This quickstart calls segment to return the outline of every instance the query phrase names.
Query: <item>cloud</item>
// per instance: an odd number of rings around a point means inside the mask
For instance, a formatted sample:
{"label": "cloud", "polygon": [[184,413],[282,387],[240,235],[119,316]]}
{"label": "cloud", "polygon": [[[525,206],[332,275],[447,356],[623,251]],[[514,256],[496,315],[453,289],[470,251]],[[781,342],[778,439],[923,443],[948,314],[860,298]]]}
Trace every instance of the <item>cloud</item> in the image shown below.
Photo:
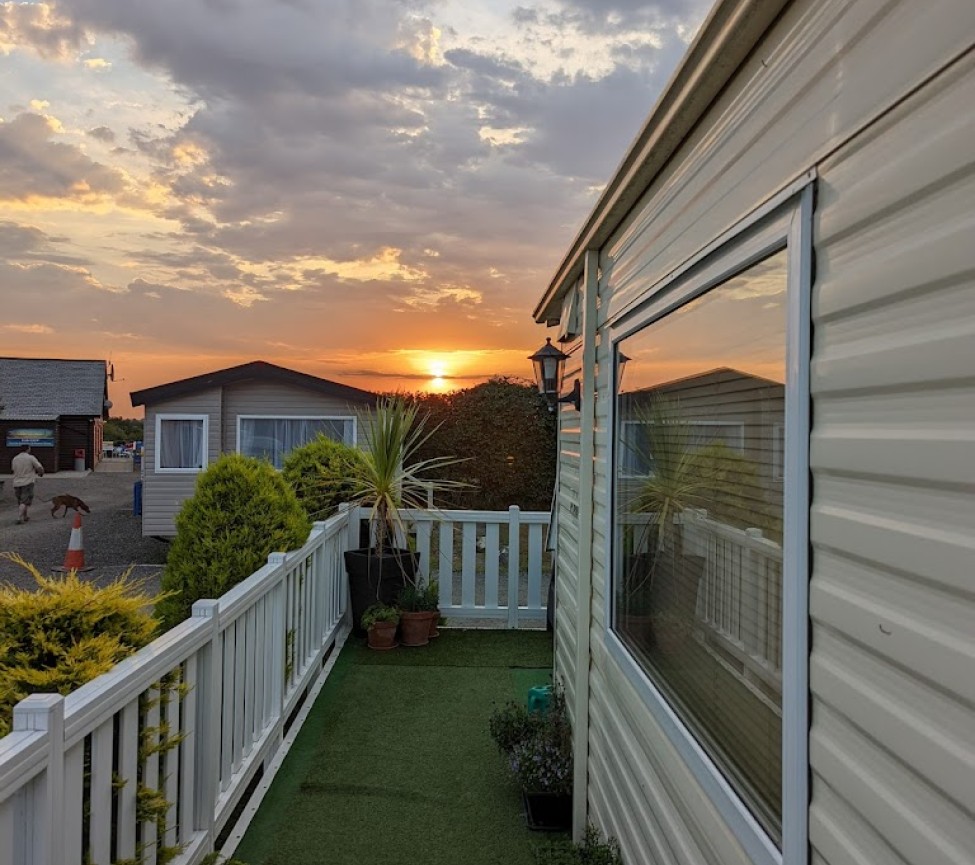
{"label": "cloud", "polygon": [[88,130],[87,134],[91,137],[108,144],[114,143],[116,139],[116,135],[113,130],[106,126],[99,126]]}
{"label": "cloud", "polygon": [[90,263],[86,256],[79,256],[62,251],[58,248],[68,243],[68,238],[63,236],[51,236],[35,226],[21,224],[7,220],[0,220],[0,261],[25,263],[41,260],[49,263],[71,265],[86,265]]}
{"label": "cloud", "polygon": [[0,4],[0,54],[9,54],[18,48],[34,51],[44,59],[61,61],[69,59],[88,44],[88,37],[83,26],[54,4],[44,3],[5,2]]}
{"label": "cloud", "polygon": [[96,57],[83,60],[83,65],[88,69],[94,71],[108,70],[112,68],[112,63],[104,58]]}
{"label": "cloud", "polygon": [[[73,296],[79,299],[93,290],[108,294],[112,290],[94,277],[90,270],[80,265],[57,264],[48,262],[16,263],[7,262],[0,262],[0,284],[4,285],[5,293],[12,297],[44,298],[45,310],[50,311],[48,304],[65,300]],[[68,318],[76,316],[77,308],[73,308]]]}
{"label": "cloud", "polygon": [[425,308],[430,309],[436,308],[448,303],[466,305],[472,308],[482,303],[483,297],[482,293],[466,286],[448,286],[433,288],[416,288],[403,301],[407,306],[419,309]]}
{"label": "cloud", "polygon": [[4,329],[20,333],[40,335],[41,334],[51,334],[55,332],[54,329],[47,325],[35,323],[29,324],[7,324],[2,326]]}
{"label": "cloud", "polygon": [[[436,0],[169,0],[165,3],[65,0],[61,4],[0,5],[0,51],[16,52],[19,91],[49,98],[64,127],[59,127],[41,98],[0,127],[0,221],[0,280],[4,293],[51,291],[50,327],[119,336],[167,359],[189,351],[223,359],[266,355],[311,370],[379,370],[404,339],[504,345],[524,360],[524,344],[536,344],[528,310],[655,99],[703,12],[704,0],[543,0],[521,6]],[[337,365],[331,358],[361,356],[365,346],[376,347],[376,361]],[[108,69],[111,75],[79,74],[85,67]]]}
{"label": "cloud", "polygon": [[62,199],[92,203],[103,197],[116,195],[124,191],[125,183],[121,174],[114,169],[92,161],[77,145],[51,140],[57,132],[56,123],[50,119],[34,113],[21,113],[10,122],[0,123],[0,200],[28,201],[40,198]]}

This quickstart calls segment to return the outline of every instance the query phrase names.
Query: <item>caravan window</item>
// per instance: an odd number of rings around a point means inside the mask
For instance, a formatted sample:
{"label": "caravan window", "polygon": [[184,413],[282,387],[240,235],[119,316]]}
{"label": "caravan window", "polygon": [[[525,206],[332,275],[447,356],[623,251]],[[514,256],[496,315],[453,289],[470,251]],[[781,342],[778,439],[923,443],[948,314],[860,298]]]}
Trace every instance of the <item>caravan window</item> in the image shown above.
{"label": "caravan window", "polygon": [[783,532],[782,437],[786,406],[787,254],[784,248],[658,317],[617,343],[618,351],[628,358],[623,381],[616,395],[614,571],[612,630],[772,840],[780,842],[782,819],[782,596]]}
{"label": "caravan window", "polygon": [[199,472],[207,465],[208,415],[159,414],[156,418],[156,445],[155,468],[156,472]]}
{"label": "caravan window", "polygon": [[238,451],[245,455],[265,459],[280,470],[288,453],[292,450],[308,443],[321,434],[333,440],[354,446],[356,439],[356,423],[354,417],[289,417],[239,416],[238,421]]}

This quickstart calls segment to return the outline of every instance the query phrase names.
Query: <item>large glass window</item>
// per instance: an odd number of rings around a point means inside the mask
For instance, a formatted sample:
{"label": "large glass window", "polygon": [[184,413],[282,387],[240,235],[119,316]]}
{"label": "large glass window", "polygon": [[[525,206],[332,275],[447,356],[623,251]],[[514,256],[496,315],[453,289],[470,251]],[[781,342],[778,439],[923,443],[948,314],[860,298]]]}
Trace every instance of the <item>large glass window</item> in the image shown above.
{"label": "large glass window", "polygon": [[769,836],[782,843],[782,618],[784,437],[786,400],[787,254],[783,249],[643,327],[616,344],[627,361],[616,399],[613,630],[685,726],[716,765]]}
{"label": "large glass window", "polygon": [[277,468],[281,468],[285,458],[290,451],[311,441],[321,434],[331,439],[351,445],[355,443],[355,419],[351,417],[286,417],[278,418],[241,416],[239,420],[239,433],[238,450],[243,454],[268,460]]}
{"label": "large glass window", "polygon": [[156,427],[157,438],[156,447],[156,471],[199,471],[206,465],[207,455],[207,417],[203,415],[158,415]]}

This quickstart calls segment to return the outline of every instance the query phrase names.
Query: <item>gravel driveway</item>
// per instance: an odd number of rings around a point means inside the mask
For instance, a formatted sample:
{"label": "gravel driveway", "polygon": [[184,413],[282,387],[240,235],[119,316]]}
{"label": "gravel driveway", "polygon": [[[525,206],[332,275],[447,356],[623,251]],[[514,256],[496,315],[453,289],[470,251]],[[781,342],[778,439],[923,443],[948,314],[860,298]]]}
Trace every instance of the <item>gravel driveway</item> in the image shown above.
{"label": "gravel driveway", "polygon": [[[132,515],[133,485],[139,476],[135,473],[86,473],[63,472],[42,477],[36,482],[34,503],[30,510],[30,522],[17,525],[17,508],[9,475],[5,480],[0,496],[0,550],[18,553],[46,574],[63,564],[73,524],[74,511],[69,511],[67,518],[51,518],[50,505],[42,502],[62,493],[69,493],[79,497],[92,509],[89,515],[82,514],[85,563],[94,569],[82,574],[84,578],[101,584],[113,580],[130,565],[136,565],[133,575],[146,579],[148,591],[158,591],[160,572],[168,551],[167,542],[141,536],[141,518]],[[0,559],[0,581],[31,589],[35,585],[29,573],[10,562]]]}

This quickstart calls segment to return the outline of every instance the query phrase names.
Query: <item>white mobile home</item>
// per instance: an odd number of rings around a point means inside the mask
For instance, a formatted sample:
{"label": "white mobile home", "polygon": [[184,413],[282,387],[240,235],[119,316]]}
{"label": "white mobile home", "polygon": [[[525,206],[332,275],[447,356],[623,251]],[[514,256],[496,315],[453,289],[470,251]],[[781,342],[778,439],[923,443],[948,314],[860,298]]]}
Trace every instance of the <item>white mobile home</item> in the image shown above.
{"label": "white mobile home", "polygon": [[[575,829],[589,820],[619,839],[629,865],[960,865],[975,862],[975,115],[975,4],[969,0],[719,0],[533,312],[538,323],[559,325],[571,377],[581,378],[581,410],[561,409],[558,497],[556,669],[573,714],[576,764]],[[673,382],[712,382],[721,370],[727,385],[695,399]]]}
{"label": "white mobile home", "polygon": [[253,362],[141,390],[131,394],[132,404],[145,406],[142,535],[167,537],[175,534],[174,519],[184,500],[192,495],[198,474],[222,453],[236,452],[268,459],[279,468],[288,451],[311,440],[320,433],[351,445],[358,444],[357,413],[376,404],[376,394],[261,361]]}

